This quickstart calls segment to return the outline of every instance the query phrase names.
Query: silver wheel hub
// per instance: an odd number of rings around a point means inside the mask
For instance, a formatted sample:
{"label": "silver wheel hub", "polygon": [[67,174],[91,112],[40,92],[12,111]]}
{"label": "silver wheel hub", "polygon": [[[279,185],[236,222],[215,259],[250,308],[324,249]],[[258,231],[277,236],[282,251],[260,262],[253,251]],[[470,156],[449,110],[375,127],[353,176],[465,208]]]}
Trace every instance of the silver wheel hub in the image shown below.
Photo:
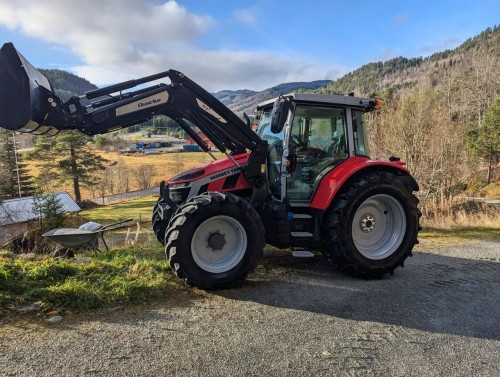
{"label": "silver wheel hub", "polygon": [[248,242],[245,230],[239,221],[229,216],[220,215],[212,217],[206,220],[199,225],[193,234],[191,242],[191,250],[192,256],[196,264],[205,271],[213,273],[222,273],[228,271],[237,266],[244,256],[246,252]]}
{"label": "silver wheel hub", "polygon": [[401,204],[395,197],[384,194],[378,194],[370,197],[363,202],[358,208],[354,216],[352,224],[352,239],[358,251],[365,257],[372,260],[380,260],[389,257],[398,249],[402,242],[406,232],[406,216],[403,208]]}
{"label": "silver wheel hub", "polygon": [[368,232],[366,233],[373,231],[375,228],[375,223],[376,225],[375,219],[373,216],[368,214],[361,219],[361,223],[360,225],[363,232]]}

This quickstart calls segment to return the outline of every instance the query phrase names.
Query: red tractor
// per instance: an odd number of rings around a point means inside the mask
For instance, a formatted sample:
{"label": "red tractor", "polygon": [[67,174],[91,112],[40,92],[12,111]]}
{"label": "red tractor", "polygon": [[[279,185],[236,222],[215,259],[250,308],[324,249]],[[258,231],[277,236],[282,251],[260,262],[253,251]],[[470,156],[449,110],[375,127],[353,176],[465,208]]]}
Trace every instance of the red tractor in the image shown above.
{"label": "red tractor", "polygon": [[[160,184],[160,198],[153,210],[153,229],[159,241],[164,244],[166,256],[174,273],[189,284],[205,289],[229,288],[240,284],[255,267],[266,243],[279,248],[298,247],[321,251],[329,261],[351,274],[367,278],[379,277],[403,265],[417,241],[420,213],[414,193],[419,187],[399,158],[388,161],[371,160],[368,155],[365,113],[377,109],[381,101],[350,96],[293,93],[258,105],[259,122],[257,132],[252,130],[247,116],[242,120],[205,90],[181,73],[173,70],[95,90],[63,102],[55,93],[49,81],[28,62],[11,44],[7,42],[0,51],[0,126],[15,131],[52,135],[62,130],[79,130],[89,135],[109,132],[141,122],[160,114],[171,117],[214,161],[185,172]],[[192,130],[196,125],[226,157],[217,161],[207,144]],[[170,84],[162,83],[133,91],[123,91],[162,78],[169,78]],[[85,100],[95,100],[86,105],[81,104]]]}

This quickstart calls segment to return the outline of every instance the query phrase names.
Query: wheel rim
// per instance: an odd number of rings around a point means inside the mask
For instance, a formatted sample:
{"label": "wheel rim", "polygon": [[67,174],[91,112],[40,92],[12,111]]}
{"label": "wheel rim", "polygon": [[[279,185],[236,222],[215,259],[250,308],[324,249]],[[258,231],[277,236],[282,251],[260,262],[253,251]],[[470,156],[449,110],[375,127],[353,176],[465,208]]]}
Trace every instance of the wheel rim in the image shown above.
{"label": "wheel rim", "polygon": [[401,244],[406,231],[406,217],[403,207],[397,199],[389,195],[383,194],[379,194],[370,197],[361,204],[355,213],[352,224],[352,239],[358,251],[365,257],[372,260],[378,260],[386,258],[393,254]]}
{"label": "wheel rim", "polygon": [[247,237],[244,229],[240,222],[231,217],[222,215],[209,218],[199,225],[193,235],[191,243],[191,251],[194,260],[200,268],[212,273],[222,273],[231,270],[242,260],[247,248]]}

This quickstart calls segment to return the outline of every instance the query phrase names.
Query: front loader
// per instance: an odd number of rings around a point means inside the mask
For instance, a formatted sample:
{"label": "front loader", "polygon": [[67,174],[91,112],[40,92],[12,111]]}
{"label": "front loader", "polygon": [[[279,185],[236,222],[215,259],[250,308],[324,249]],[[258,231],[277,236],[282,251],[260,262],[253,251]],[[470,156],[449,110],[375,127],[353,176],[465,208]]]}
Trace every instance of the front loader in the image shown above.
{"label": "front loader", "polygon": [[[9,42],[0,49],[0,127],[15,131],[50,136],[65,130],[79,130],[89,135],[109,132],[142,122],[160,114],[171,117],[214,161],[185,172],[161,183],[159,198],[153,210],[153,229],[158,239],[165,247],[165,253],[175,274],[189,284],[205,289],[227,288],[239,285],[255,267],[266,243],[279,248],[304,248],[321,251],[329,261],[348,273],[366,278],[379,277],[403,265],[417,241],[420,213],[414,193],[419,187],[402,162],[395,158],[387,161],[369,159],[364,114],[380,107],[380,100],[350,96],[292,93],[258,105],[259,122],[257,132],[252,131],[248,117],[243,121],[209,93],[180,72],[173,70],[91,91],[64,102],[57,96],[49,81],[26,60]],[[225,158],[216,160],[209,147],[195,131],[194,126],[205,134]],[[167,78],[169,83],[150,84]]]}

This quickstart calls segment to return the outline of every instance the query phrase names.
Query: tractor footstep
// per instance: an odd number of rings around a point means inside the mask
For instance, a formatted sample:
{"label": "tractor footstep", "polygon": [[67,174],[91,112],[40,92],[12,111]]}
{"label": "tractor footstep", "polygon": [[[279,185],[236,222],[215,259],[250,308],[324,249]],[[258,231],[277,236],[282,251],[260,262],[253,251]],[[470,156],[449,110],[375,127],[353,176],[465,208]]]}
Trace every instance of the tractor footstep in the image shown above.
{"label": "tractor footstep", "polygon": [[292,253],[293,257],[303,258],[314,257],[315,255],[312,251],[306,250],[292,250]]}

